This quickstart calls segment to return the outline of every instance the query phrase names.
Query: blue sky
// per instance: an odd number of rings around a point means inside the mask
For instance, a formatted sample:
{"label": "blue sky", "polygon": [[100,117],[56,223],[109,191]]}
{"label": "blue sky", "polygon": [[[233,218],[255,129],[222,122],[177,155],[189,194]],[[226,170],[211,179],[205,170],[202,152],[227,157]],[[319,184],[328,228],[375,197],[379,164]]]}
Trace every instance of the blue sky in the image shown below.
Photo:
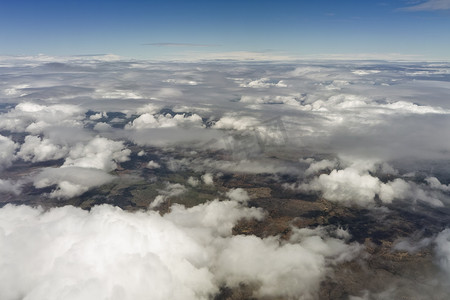
{"label": "blue sky", "polygon": [[0,55],[78,55],[110,53],[128,57],[151,59],[170,59],[227,57],[227,55],[254,55],[258,57],[356,57],[360,58],[387,57],[410,59],[450,60],[450,0],[409,1],[405,0],[383,1],[341,1],[331,0],[297,1],[235,0],[221,1],[104,1],[51,1],[9,1],[2,2],[0,12]]}

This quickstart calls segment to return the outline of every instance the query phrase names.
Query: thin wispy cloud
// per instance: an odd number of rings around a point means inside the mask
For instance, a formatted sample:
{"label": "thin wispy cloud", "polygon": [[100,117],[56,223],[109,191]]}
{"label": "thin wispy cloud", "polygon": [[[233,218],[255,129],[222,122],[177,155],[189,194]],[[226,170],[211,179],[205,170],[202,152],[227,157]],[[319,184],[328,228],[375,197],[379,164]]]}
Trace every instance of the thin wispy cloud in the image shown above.
{"label": "thin wispy cloud", "polygon": [[197,53],[194,52],[190,53],[185,53],[183,59],[190,61],[207,60],[233,60],[240,61],[238,60],[247,61],[292,61],[300,58],[297,56],[277,53],[268,51],[231,51],[219,52]]}
{"label": "thin wispy cloud", "polygon": [[429,0],[413,6],[411,6],[402,8],[401,10],[408,11],[433,11],[446,10],[450,10],[450,0]]}
{"label": "thin wispy cloud", "polygon": [[186,43],[181,43],[165,42],[162,42],[158,43],[145,43],[141,45],[147,46],[166,47],[218,47],[222,45],[214,44],[206,44]]}

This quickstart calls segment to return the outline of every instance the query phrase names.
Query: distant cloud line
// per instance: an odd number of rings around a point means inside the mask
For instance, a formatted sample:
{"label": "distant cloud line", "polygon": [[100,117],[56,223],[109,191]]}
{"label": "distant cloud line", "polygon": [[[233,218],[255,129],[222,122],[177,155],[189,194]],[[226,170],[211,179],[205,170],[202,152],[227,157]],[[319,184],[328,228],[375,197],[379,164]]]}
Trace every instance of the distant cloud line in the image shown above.
{"label": "distant cloud line", "polygon": [[157,43],[145,43],[141,45],[147,46],[166,47],[218,47],[222,45],[217,44],[206,44],[186,43],[182,43],[164,42],[161,42]]}

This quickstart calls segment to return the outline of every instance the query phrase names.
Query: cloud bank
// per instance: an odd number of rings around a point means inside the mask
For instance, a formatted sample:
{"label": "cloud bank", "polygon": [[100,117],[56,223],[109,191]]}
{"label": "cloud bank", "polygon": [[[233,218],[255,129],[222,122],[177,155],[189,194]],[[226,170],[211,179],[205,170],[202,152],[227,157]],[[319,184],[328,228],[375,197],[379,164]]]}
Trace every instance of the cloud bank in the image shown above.
{"label": "cloud bank", "polygon": [[[380,274],[377,265],[393,266],[392,275],[409,277],[400,264],[415,265],[421,258],[430,264],[447,265],[447,217],[449,213],[450,188],[448,155],[450,147],[449,63],[422,62],[351,61],[251,62],[247,61],[159,62],[127,60],[112,56],[57,58],[40,55],[36,57],[0,57],[0,207],[0,246],[0,270],[1,299],[60,299],[138,299],[150,296],[156,299],[209,299],[218,293],[249,291],[248,297],[317,299],[321,282],[326,281],[325,288],[331,289],[335,280],[364,298],[383,294],[384,282],[373,281],[373,287],[348,285],[352,275]],[[396,239],[408,237],[423,229],[428,233],[426,242],[415,241],[394,246]],[[227,58],[270,59],[267,55],[251,53],[235,53]],[[443,2],[427,1],[416,6],[440,8]],[[44,206],[49,210],[6,204],[10,202]],[[370,259],[370,269],[358,269],[354,256],[363,265]],[[351,239],[365,244],[368,252],[360,256],[361,246]],[[89,211],[63,205],[77,203]],[[396,295],[389,287],[385,295]]]}
{"label": "cloud bank", "polygon": [[[2,246],[0,250],[0,294],[2,299],[8,300],[23,297],[31,299],[149,299],[208,299],[224,285],[234,287],[244,283],[252,286],[256,297],[291,297],[309,299],[315,295],[329,265],[353,259],[362,248],[356,244],[348,244],[343,240],[329,236],[322,230],[297,230],[291,240],[283,242],[276,237],[263,239],[252,236],[231,236],[231,230],[239,219],[262,219],[263,213],[260,209],[242,207],[236,200],[220,201],[215,200],[189,209],[179,206],[173,206],[171,212],[163,216],[153,211],[130,213],[108,205],[94,207],[90,212],[69,206],[44,211],[39,208],[8,205],[0,209],[0,239]],[[230,198],[243,198],[243,191],[235,190],[229,192]]]}

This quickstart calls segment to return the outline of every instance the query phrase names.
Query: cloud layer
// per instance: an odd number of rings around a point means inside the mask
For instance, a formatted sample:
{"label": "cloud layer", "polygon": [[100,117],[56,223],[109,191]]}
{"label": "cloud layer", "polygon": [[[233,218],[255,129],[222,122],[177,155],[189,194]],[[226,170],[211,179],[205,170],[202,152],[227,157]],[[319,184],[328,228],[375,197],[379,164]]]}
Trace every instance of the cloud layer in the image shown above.
{"label": "cloud layer", "polygon": [[[328,288],[339,278],[339,264],[345,263],[343,270],[358,270],[364,274],[377,271],[357,268],[352,259],[356,257],[363,266],[368,260],[398,266],[426,256],[447,271],[448,259],[447,217],[449,213],[450,187],[448,155],[450,148],[449,64],[370,61],[323,61],[271,63],[213,61],[200,63],[157,62],[124,60],[109,56],[59,58],[39,57],[0,57],[0,197],[0,246],[0,299],[62,299],[209,299],[221,291],[245,289],[255,298],[315,299],[324,279]],[[415,9],[445,9],[445,2],[428,1],[415,5]],[[407,238],[424,229],[427,240],[393,243],[399,238]],[[354,286],[355,295],[382,295],[385,291]],[[7,205],[8,202],[43,205],[47,209]],[[407,251],[402,260],[395,260],[398,251]],[[350,239],[366,244],[367,253],[360,255],[363,247]],[[77,203],[91,211],[63,205]],[[93,206],[102,203],[115,204],[130,211],[107,205]],[[394,273],[404,275],[400,266]]]}

